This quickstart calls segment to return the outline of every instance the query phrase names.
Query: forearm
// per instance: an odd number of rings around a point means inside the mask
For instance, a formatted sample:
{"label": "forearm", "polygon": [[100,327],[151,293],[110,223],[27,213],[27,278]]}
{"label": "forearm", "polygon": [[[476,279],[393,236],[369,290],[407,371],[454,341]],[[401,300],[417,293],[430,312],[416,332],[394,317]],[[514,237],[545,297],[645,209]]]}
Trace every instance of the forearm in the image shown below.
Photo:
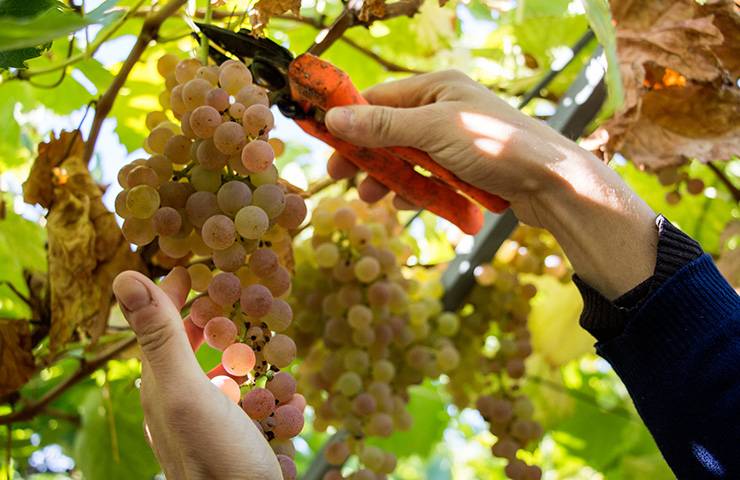
{"label": "forearm", "polygon": [[561,139],[552,150],[553,158],[546,162],[550,171],[551,181],[529,200],[528,208],[536,215],[537,223],[552,233],[562,247],[579,277],[610,299],[616,298],[652,275],[655,264],[658,234],[655,222],[655,213],[636,193],[632,191],[616,173],[592,155],[571,142]]}

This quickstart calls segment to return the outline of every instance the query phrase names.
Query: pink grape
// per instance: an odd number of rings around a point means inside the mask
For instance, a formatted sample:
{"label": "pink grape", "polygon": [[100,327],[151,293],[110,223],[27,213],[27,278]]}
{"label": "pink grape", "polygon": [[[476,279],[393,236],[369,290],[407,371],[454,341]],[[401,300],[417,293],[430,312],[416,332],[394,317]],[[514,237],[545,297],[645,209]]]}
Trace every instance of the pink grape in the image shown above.
{"label": "pink grape", "polygon": [[235,96],[236,102],[242,104],[245,109],[254,105],[259,104],[268,107],[269,105],[269,100],[264,90],[256,85],[248,85],[240,89]]}
{"label": "pink grape", "polygon": [[215,317],[222,316],[223,314],[223,307],[215,303],[208,297],[200,297],[194,301],[191,307],[191,321],[197,326],[201,328],[205,327],[209,320]]}
{"label": "pink grape", "polygon": [[194,133],[195,133],[202,138],[208,138],[213,136],[218,126],[223,122],[220,113],[215,108],[204,105],[198,107],[192,111],[190,118],[190,125]]}
{"label": "pink grape", "polygon": [[264,278],[273,274],[279,265],[279,258],[275,252],[267,248],[260,248],[251,254],[248,265],[250,270],[259,278]]}
{"label": "pink grape", "polygon": [[206,220],[203,225],[201,235],[204,242],[213,249],[222,250],[227,248],[233,244],[236,238],[236,229],[233,221],[228,217],[224,215],[214,215]]}
{"label": "pink grape", "polygon": [[173,236],[178,233],[182,225],[182,219],[179,213],[173,207],[162,207],[154,213],[151,219],[152,228],[157,235],[164,236]]}
{"label": "pink grape", "polygon": [[287,194],[285,197],[285,206],[277,219],[277,223],[284,228],[289,229],[298,228],[304,221],[307,215],[307,208],[303,199],[298,194]]}
{"label": "pink grape", "polygon": [[278,297],[287,292],[291,285],[291,280],[289,272],[283,266],[278,266],[278,267],[273,274],[260,280],[262,284],[268,288],[272,292],[273,296]]}
{"label": "pink grape", "polygon": [[261,285],[256,284],[246,287],[241,294],[240,301],[241,307],[245,314],[253,318],[260,318],[266,315],[272,307],[273,303],[273,295],[267,288]]}
{"label": "pink grape", "polygon": [[234,343],[226,348],[223,352],[222,357],[222,363],[225,369],[229,374],[237,376],[245,376],[251,371],[255,364],[256,359],[254,351],[249,346],[242,343]]}
{"label": "pink grape", "polygon": [[269,108],[261,104],[255,104],[247,108],[242,118],[243,122],[243,129],[252,137],[257,137],[270,131],[274,125],[274,118]]}
{"label": "pink grape", "polygon": [[242,407],[244,410],[252,419],[260,421],[270,416],[275,411],[275,399],[273,393],[266,389],[259,387],[254,387],[245,394],[242,400]]}
{"label": "pink grape", "polygon": [[246,136],[242,126],[235,122],[229,121],[230,122],[225,122],[218,126],[214,134],[213,139],[216,148],[223,153],[229,155],[233,155],[241,153],[242,148],[246,145]]}
{"label": "pink grape", "polygon": [[228,93],[224,90],[220,88],[212,88],[205,96],[205,104],[212,107],[221,112],[229,108],[229,97]]}
{"label": "pink grape", "polygon": [[271,380],[268,380],[265,385],[265,388],[271,392],[277,401],[281,403],[286,402],[292,398],[296,391],[297,385],[296,381],[290,373],[283,371],[281,371],[274,374]]}
{"label": "pink grape", "polygon": [[288,405],[287,405],[276,408],[272,416],[275,420],[275,427],[274,432],[276,437],[281,438],[292,438],[298,435],[304,427],[304,420],[302,412],[295,407]]}
{"label": "pink grape", "polygon": [[203,333],[206,343],[213,348],[223,351],[228,347],[236,342],[238,333],[238,329],[234,323],[228,317],[215,317],[207,322]]}
{"label": "pink grape", "polygon": [[268,142],[261,140],[254,140],[246,145],[242,151],[241,156],[243,165],[249,170],[253,172],[261,172],[267,169],[274,161],[274,152]]}
{"label": "pink grape", "polygon": [[212,253],[212,258],[214,265],[216,268],[225,272],[235,272],[245,263],[247,256],[246,250],[242,244],[238,242],[234,242],[232,245],[225,249],[221,250],[214,250]]}
{"label": "pink grape", "polygon": [[293,316],[292,309],[288,303],[281,299],[274,299],[271,310],[261,319],[268,326],[266,327],[275,332],[280,332],[286,330],[292,322]]}
{"label": "pink grape", "polygon": [[296,480],[297,476],[297,468],[294,461],[289,457],[285,455],[281,454],[277,454],[276,457],[280,466],[282,472],[283,480]]}
{"label": "pink grape", "polygon": [[231,305],[237,301],[241,295],[241,283],[236,275],[229,273],[217,273],[211,280],[208,287],[208,292],[209,296],[214,303],[223,306]]}

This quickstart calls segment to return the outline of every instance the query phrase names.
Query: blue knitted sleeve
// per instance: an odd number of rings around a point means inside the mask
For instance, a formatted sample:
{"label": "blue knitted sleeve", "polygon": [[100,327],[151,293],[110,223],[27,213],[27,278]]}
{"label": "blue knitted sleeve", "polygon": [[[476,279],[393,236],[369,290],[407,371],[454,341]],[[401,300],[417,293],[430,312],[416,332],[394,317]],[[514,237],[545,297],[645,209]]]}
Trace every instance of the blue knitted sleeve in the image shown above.
{"label": "blue knitted sleeve", "polygon": [[718,271],[711,257],[705,254],[682,268],[644,302],[619,336],[596,344],[597,353],[609,361],[628,389],[636,407],[670,467],[679,479],[740,479],[740,298]]}

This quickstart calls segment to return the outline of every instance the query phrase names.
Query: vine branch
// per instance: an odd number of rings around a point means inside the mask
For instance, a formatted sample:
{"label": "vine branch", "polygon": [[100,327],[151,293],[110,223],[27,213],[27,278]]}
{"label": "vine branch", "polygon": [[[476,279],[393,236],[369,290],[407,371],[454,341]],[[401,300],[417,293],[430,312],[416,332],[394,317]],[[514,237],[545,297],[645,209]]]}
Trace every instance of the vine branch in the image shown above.
{"label": "vine branch", "polygon": [[108,89],[98,100],[95,115],[89,136],[85,145],[84,162],[89,163],[94,151],[96,141],[104,120],[110,112],[120,90],[123,86],[134,66],[139,60],[151,41],[156,40],[160,28],[163,22],[185,4],[187,0],[171,0],[158,11],[145,19],[142,29],[132,50]]}
{"label": "vine branch", "polygon": [[722,183],[726,186],[736,202],[740,202],[740,189],[737,188],[721,170],[721,169],[711,162],[708,162],[707,165],[715,174]]}
{"label": "vine branch", "polygon": [[[120,341],[107,350],[88,360],[84,360],[76,372],[50,390],[40,398],[31,400],[26,403],[22,409],[0,417],[0,425],[6,425],[17,422],[21,422],[29,420],[41,413],[48,411],[50,403],[56,399],[79,382],[86,378],[108,361],[135,344],[136,344],[136,336],[130,336]],[[52,409],[53,415],[58,415],[60,411]]]}

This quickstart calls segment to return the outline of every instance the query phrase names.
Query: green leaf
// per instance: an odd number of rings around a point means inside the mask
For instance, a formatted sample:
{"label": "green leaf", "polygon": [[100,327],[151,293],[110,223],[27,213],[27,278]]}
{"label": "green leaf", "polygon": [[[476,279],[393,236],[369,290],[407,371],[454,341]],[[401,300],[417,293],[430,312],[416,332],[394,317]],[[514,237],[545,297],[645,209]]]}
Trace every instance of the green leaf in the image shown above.
{"label": "green leaf", "polygon": [[430,455],[434,447],[441,439],[450,419],[445,409],[445,403],[440,392],[440,388],[427,381],[422,385],[409,388],[410,399],[407,408],[414,418],[414,423],[410,430],[403,432],[396,432],[388,439],[368,439],[368,443],[374,444],[387,451],[391,451],[401,458],[415,454],[425,457]]}
{"label": "green leaf", "polygon": [[22,294],[27,295],[28,291],[23,273],[25,269],[40,271],[46,271],[46,252],[45,248],[46,234],[39,224],[25,219],[15,214],[11,205],[5,219],[0,221],[0,263],[3,267],[0,271],[0,316],[12,318],[19,318],[28,314],[29,310],[23,301],[17,297],[4,282],[10,283]]}
{"label": "green leaf", "polygon": [[[90,391],[81,406],[82,426],[76,438],[74,452],[77,467],[83,472],[87,480],[122,480],[151,478],[159,472],[160,468],[150,448],[145,439],[142,426],[144,417],[140,404],[139,391],[134,385],[135,377],[109,382],[109,392],[105,391],[105,387]],[[105,396],[108,392],[110,396],[110,401]]]}
{"label": "green leaf", "polygon": [[583,5],[591,27],[600,43],[604,49],[608,64],[606,78],[606,82],[609,92],[609,107],[615,110],[622,105],[624,98],[624,90],[619,65],[620,65],[616,50],[616,35],[609,6],[606,0],[584,0]]}
{"label": "green leaf", "polygon": [[41,45],[74,32],[92,24],[109,22],[120,16],[120,12],[105,15],[105,11],[114,6],[117,0],[108,0],[88,14],[81,17],[75,12],[68,9],[50,8],[34,18],[7,20],[0,21],[0,51],[13,50]]}
{"label": "green leaf", "polygon": [[50,42],[38,46],[6,51],[0,51],[0,69],[6,69],[13,68],[22,69],[27,68],[26,61],[40,56],[51,47],[52,43]]}

